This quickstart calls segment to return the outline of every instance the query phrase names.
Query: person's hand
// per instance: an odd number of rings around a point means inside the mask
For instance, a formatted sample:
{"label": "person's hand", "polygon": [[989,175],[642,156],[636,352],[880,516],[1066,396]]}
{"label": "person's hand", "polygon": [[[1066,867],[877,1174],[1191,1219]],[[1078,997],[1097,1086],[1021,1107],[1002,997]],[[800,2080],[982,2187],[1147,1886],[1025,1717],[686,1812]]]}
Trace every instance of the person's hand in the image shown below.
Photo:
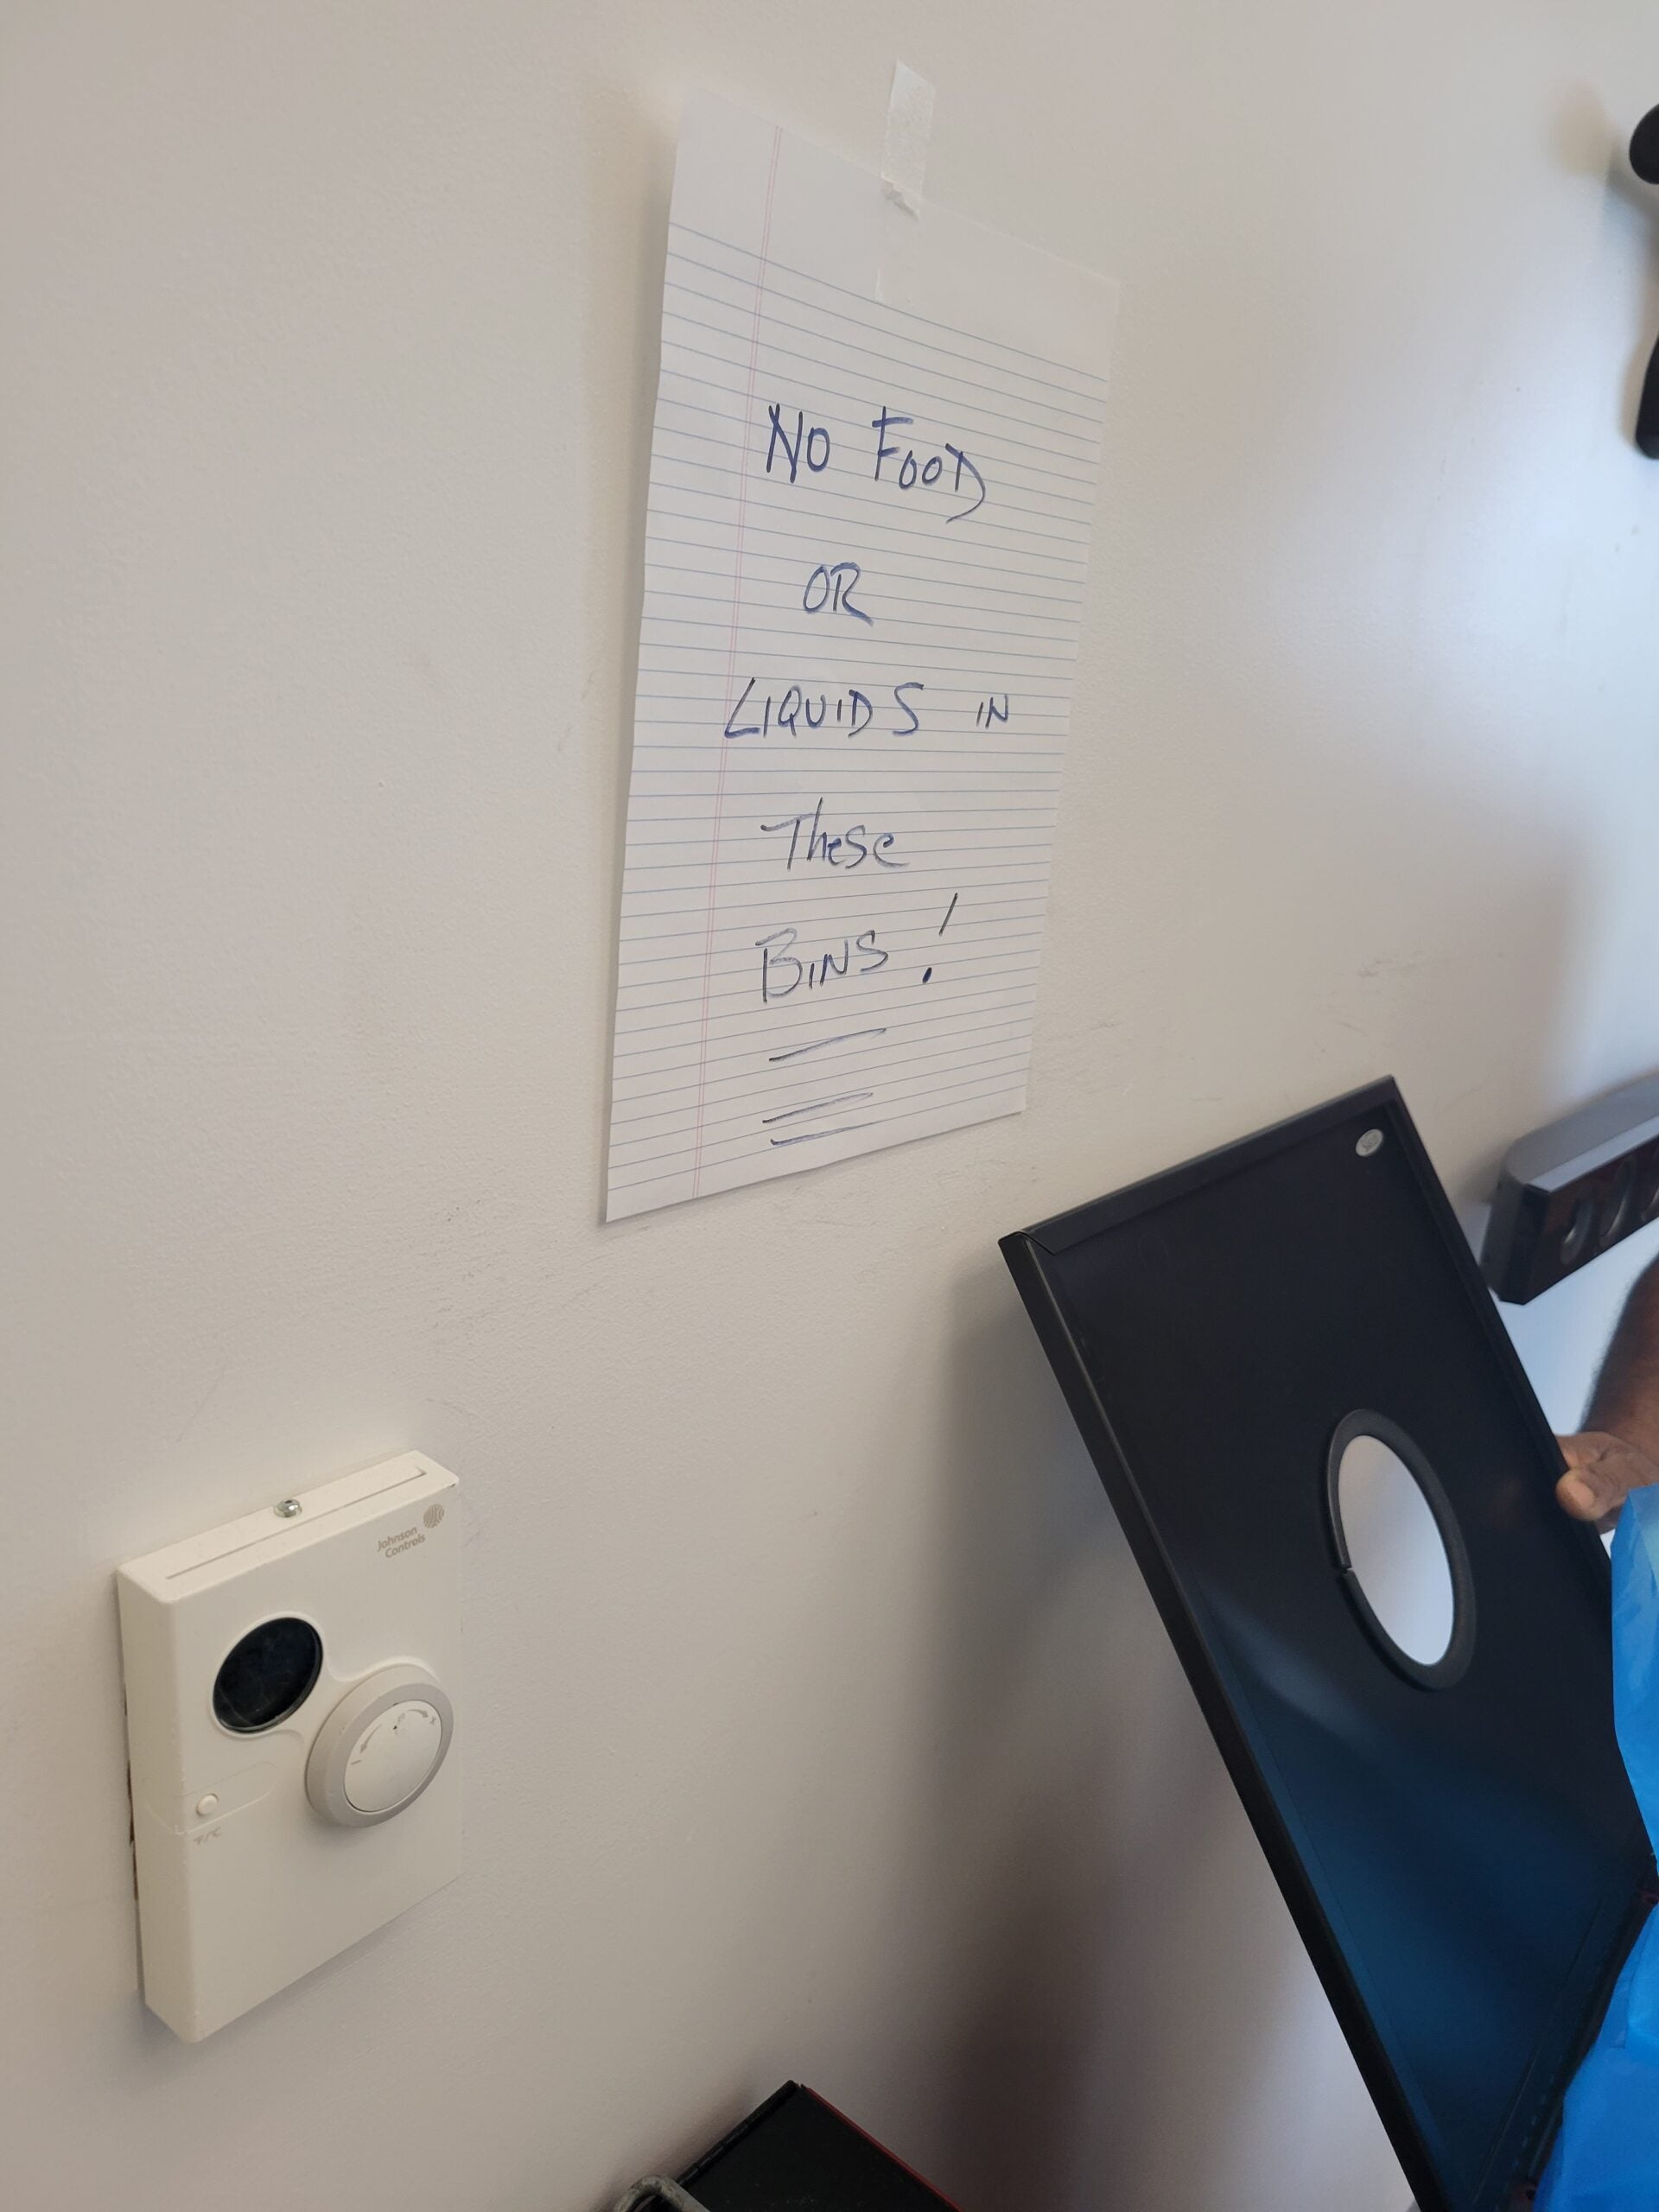
{"label": "person's hand", "polygon": [[1557,1500],[1568,1516],[1594,1524],[1604,1531],[1612,1526],[1629,1491],[1659,1483],[1659,1463],[1618,1436],[1603,1431],[1589,1430],[1557,1439],[1568,1466],[1557,1485]]}

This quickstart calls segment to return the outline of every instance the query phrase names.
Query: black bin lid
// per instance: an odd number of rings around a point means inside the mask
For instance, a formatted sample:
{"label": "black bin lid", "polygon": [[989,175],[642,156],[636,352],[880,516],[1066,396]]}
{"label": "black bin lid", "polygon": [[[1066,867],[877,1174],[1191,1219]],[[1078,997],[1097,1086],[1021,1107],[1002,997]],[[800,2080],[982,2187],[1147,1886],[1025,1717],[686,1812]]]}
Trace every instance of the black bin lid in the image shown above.
{"label": "black bin lid", "polygon": [[[1423,2212],[1508,2212],[1541,2168],[1567,2080],[1591,2037],[1640,1917],[1651,1858],[1612,1732],[1607,1559],[1599,1541],[1554,1504],[1560,1454],[1395,1085],[1387,1081],[1003,1241],[1001,1249]],[[1442,1525],[1458,1582],[1457,1626],[1444,1659],[1426,1668],[1390,1649],[1356,1588],[1332,1505],[1332,1470],[1348,1438],[1364,1430],[1393,1445],[1421,1478]]]}

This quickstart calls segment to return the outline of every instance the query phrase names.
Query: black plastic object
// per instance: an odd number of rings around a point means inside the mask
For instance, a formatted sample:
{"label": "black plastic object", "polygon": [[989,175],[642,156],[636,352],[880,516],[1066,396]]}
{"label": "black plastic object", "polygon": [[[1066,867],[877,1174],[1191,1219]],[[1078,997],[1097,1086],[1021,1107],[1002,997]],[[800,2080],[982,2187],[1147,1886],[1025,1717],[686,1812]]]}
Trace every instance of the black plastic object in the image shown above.
{"label": "black plastic object", "polygon": [[[1598,1539],[1554,1505],[1560,1455],[1395,1086],[1388,1081],[1004,1241],[1002,1250],[1423,2212],[1510,2212],[1541,2168],[1567,2079],[1590,2039],[1643,1912],[1652,1864],[1612,1732],[1608,1566]],[[1440,1681],[1416,1680],[1389,1661],[1354,1602],[1332,1513],[1330,1466],[1344,1423],[1386,1421],[1430,1471],[1464,1563],[1453,1644],[1466,1644]]]}
{"label": "black plastic object", "polygon": [[946,2201],[811,2090],[792,2082],[786,2084],[681,2177],[683,2185],[709,2212],[953,2212]]}
{"label": "black plastic object", "polygon": [[1659,1217],[1659,1077],[1651,1076],[1620,1089],[1517,1141],[1507,1154],[1494,1197],[1482,1251],[1482,1268],[1497,1295],[1507,1302],[1525,1303]]}
{"label": "black plastic object", "polygon": [[[1636,435],[1637,447],[1649,458],[1659,458],[1659,345],[1649,364],[1638,406]],[[1659,185],[1659,107],[1647,112],[1635,129],[1629,149],[1631,168],[1642,181]]]}

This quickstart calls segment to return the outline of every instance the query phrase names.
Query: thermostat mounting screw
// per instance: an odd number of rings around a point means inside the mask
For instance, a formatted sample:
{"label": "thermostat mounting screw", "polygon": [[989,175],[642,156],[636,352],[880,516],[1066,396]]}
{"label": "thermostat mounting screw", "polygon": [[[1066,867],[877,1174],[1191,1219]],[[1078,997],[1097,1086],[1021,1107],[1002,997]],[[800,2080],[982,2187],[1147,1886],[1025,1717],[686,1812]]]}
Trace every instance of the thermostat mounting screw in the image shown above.
{"label": "thermostat mounting screw", "polygon": [[302,1505],[299,1500],[291,1497],[279,1501],[274,1505],[272,1510],[276,1516],[285,1519],[291,1519],[299,1516],[302,1511]]}

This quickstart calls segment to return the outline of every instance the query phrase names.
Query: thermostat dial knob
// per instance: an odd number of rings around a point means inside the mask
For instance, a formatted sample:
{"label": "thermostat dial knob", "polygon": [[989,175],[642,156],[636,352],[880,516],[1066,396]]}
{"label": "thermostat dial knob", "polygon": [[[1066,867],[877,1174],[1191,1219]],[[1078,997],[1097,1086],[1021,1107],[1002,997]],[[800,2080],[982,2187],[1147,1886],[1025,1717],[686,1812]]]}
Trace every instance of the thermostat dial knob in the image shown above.
{"label": "thermostat dial knob", "polygon": [[450,1699],[431,1676],[417,1666],[402,1665],[379,1670],[354,1687],[330,1713],[318,1733],[307,1764],[307,1792],[313,1807],[326,1820],[346,1827],[372,1825],[391,1818],[413,1803],[435,1777],[447,1755],[454,1725]]}

